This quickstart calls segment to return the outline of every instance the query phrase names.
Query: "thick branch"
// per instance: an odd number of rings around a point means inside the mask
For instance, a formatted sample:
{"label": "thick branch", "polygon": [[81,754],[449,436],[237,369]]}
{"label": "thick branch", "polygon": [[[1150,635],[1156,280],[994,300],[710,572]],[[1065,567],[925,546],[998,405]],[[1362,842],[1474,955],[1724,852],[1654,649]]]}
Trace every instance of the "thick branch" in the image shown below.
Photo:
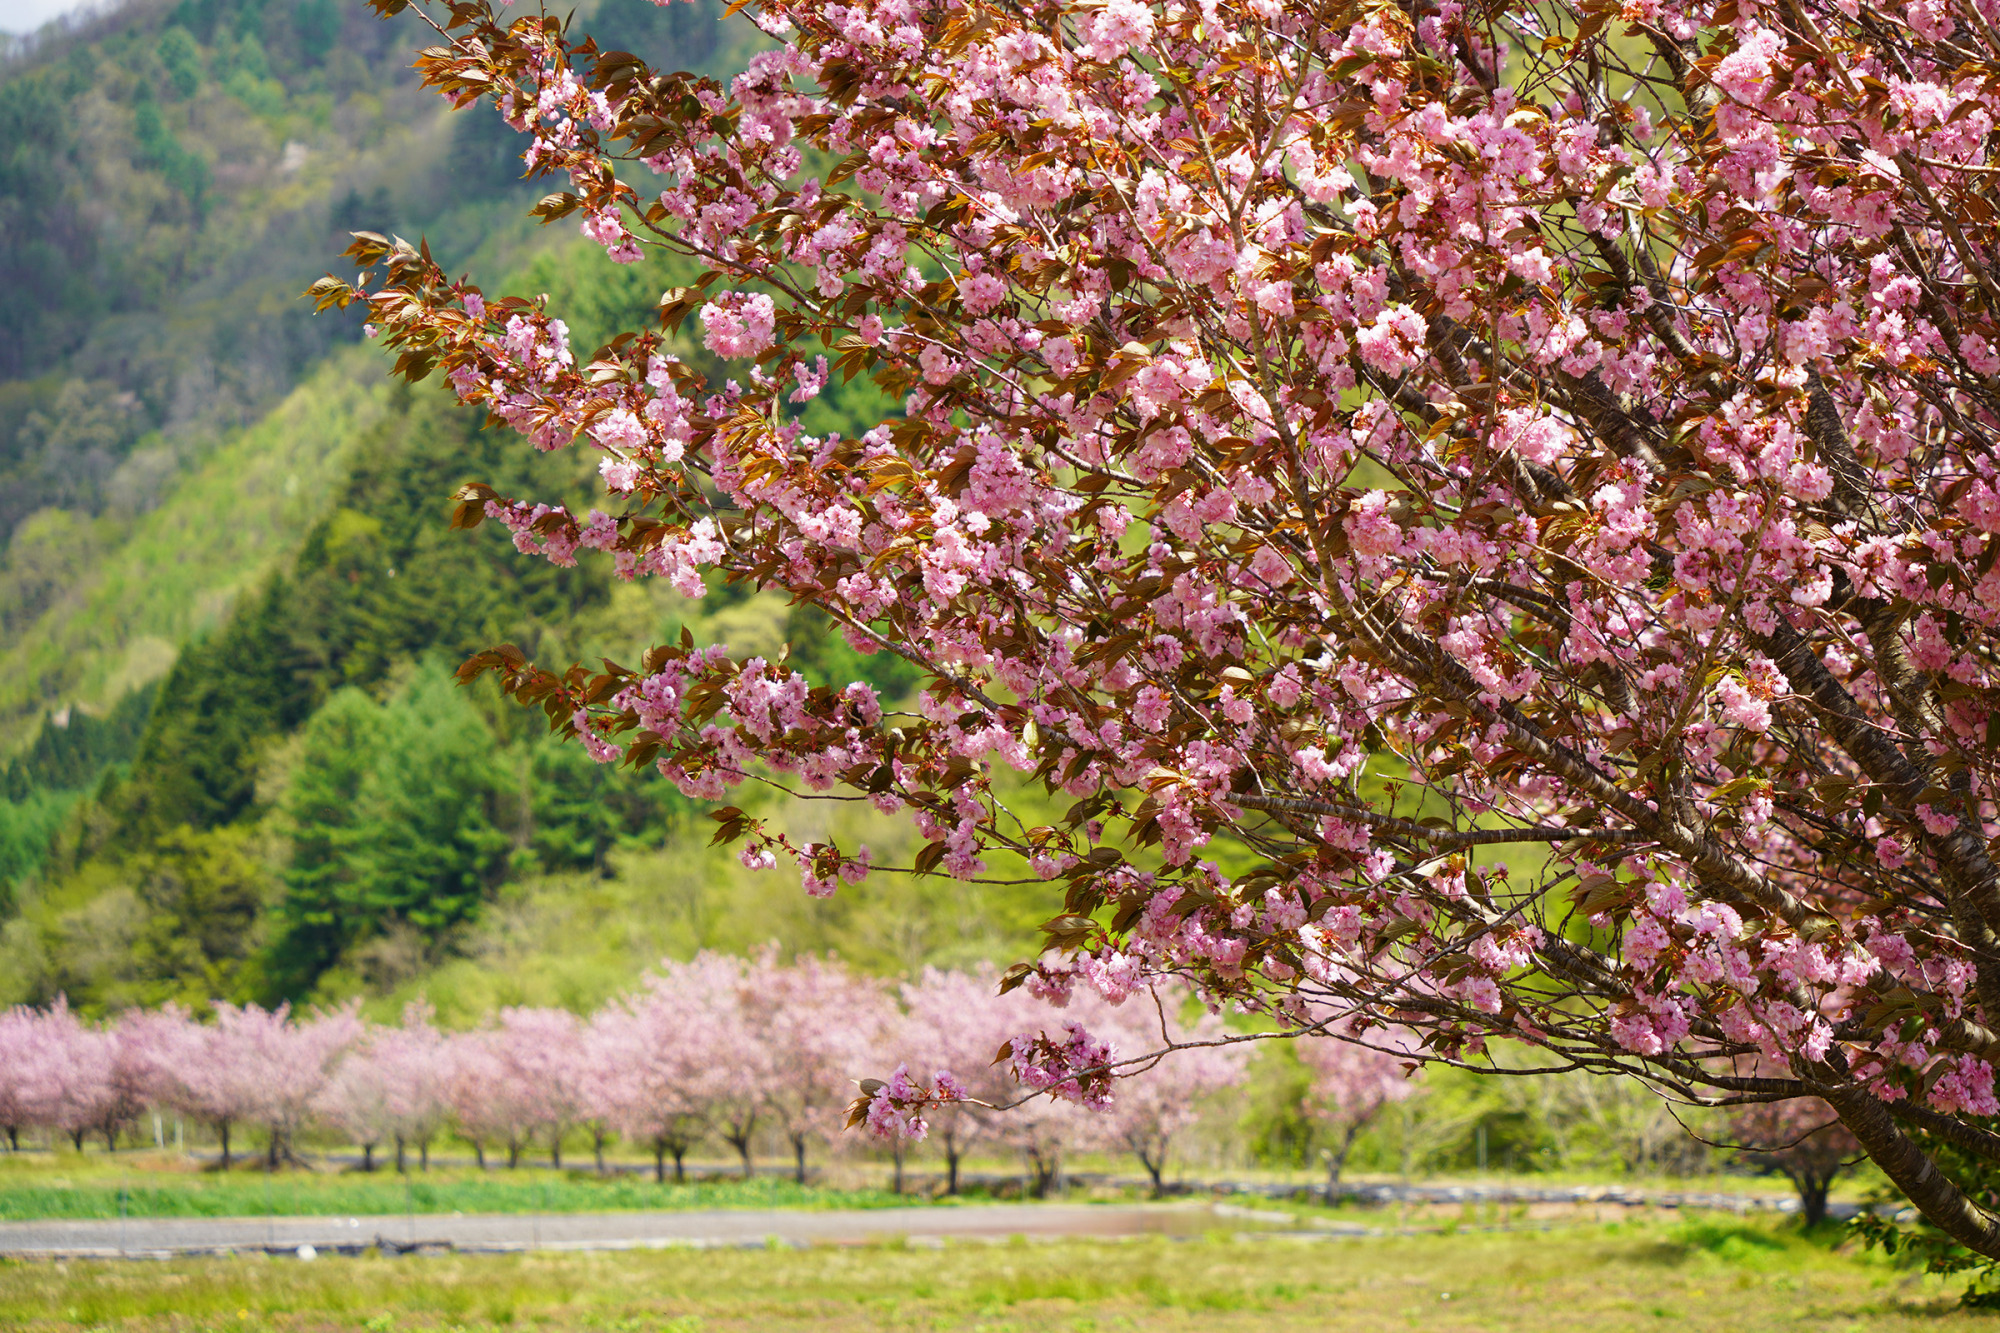
{"label": "thick branch", "polygon": [[1887,1104],[1889,1111],[1894,1118],[1987,1161],[2000,1162],[2000,1135],[1906,1101]]}
{"label": "thick branch", "polygon": [[1823,1095],[1874,1162],[1930,1222],[1967,1249],[1990,1258],[2000,1258],[2000,1223],[1978,1206],[1952,1181],[1897,1127],[1888,1108],[1864,1090],[1851,1086],[1830,1090]]}
{"label": "thick branch", "polygon": [[[1814,701],[1828,732],[1871,780],[1889,789],[1907,811],[1925,786],[1926,777],[1879,726],[1874,724],[1821,660],[1808,640],[1781,618],[1769,636],[1750,635],[1751,641],[1776,662],[1794,691]],[[1951,832],[1930,840],[1939,866],[1956,897],[1976,910],[1960,914],[1959,926],[1984,964],[2000,958],[2000,942],[1995,933],[2000,926],[2000,875],[1981,840],[1962,818]],[[1988,1001],[1982,986],[1982,1004]]]}

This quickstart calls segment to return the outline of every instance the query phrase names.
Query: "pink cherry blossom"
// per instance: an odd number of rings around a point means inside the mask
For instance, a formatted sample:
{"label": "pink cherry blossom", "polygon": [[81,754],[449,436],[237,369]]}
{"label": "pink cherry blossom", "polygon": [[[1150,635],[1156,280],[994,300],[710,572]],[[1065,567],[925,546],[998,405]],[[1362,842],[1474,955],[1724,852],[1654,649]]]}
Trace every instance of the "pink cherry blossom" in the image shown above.
{"label": "pink cherry blossom", "polygon": [[[435,16],[454,41],[421,57],[423,79],[461,107],[486,98],[529,142],[523,160],[620,260],[643,239],[699,274],[639,329],[580,360],[548,302],[480,295],[410,245],[358,239],[366,285],[315,284],[321,306],[361,303],[383,342],[542,449],[598,448],[610,496],[601,518],[467,484],[458,521],[503,523],[523,553],[702,592],[710,573],[817,608],[849,641],[898,655],[925,678],[904,709],[716,644],[661,644],[635,667],[542,665],[501,647],[471,661],[598,756],[655,765],[757,861],[790,859],[809,893],[850,893],[877,864],[723,802],[749,781],[852,796],[911,821],[922,846],[892,872],[1059,881],[1044,947],[1007,984],[1081,1005],[1179,982],[1280,1032],[1413,1033],[1410,1058],[1482,1067],[1501,1040],[1715,1107],[1819,1097],[1928,1218],[1973,1252],[2000,1257],[2000,1224],[1901,1125],[1916,1113],[1976,1129],[2000,1019],[2000,766],[1988,741],[1999,687],[1997,280],[1981,200],[2000,161],[1972,12],[1921,0],[1891,23],[1852,6],[1485,11],[1108,3],[1066,19],[970,0],[941,20],[894,0],[751,6],[775,43],[730,82],[640,70],[548,25],[511,24],[477,0]],[[1008,1055],[1052,1129],[1022,1149],[1048,1170],[1075,1106],[1117,1106],[1116,1082],[1150,1059],[1129,1034],[1019,1022]],[[840,377],[866,375],[897,407],[851,437],[807,427],[798,409]],[[905,1128],[971,1114],[916,1060],[886,1102]],[[745,1145],[772,1104],[749,1075],[714,1119]],[[667,341],[693,317],[723,373],[668,359]],[[1014,792],[1061,793],[1057,822]],[[1884,1014],[1924,1014],[1921,1040]]]}

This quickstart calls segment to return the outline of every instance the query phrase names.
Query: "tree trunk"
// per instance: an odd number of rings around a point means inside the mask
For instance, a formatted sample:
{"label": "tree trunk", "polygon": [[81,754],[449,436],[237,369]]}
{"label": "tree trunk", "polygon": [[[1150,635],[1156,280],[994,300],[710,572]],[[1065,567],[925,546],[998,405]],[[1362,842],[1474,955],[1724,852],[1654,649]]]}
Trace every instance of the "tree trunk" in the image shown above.
{"label": "tree trunk", "polygon": [[375,1169],[374,1156],[375,1145],[371,1143],[363,1145],[364,1152],[363,1167],[364,1172],[372,1173]]}
{"label": "tree trunk", "polygon": [[1825,1221],[1831,1178],[1809,1173],[1805,1173],[1793,1179],[1800,1199],[1802,1220],[1807,1228],[1815,1228]]}
{"label": "tree trunk", "polygon": [[274,1172],[279,1168],[281,1135],[279,1129],[273,1125],[270,1130],[267,1144],[266,1165],[267,1172]]}
{"label": "tree trunk", "polygon": [[1338,1151],[1322,1151],[1322,1159],[1327,1169],[1326,1204],[1330,1207],[1335,1204],[1341,1175],[1346,1158],[1349,1154],[1361,1127],[1358,1123],[1348,1127]]}
{"label": "tree trunk", "polygon": [[742,1163],[744,1181],[752,1180],[754,1170],[752,1160],[750,1134],[746,1131],[739,1135],[733,1134],[725,1136],[728,1142],[738,1150]]}
{"label": "tree trunk", "polygon": [[561,1169],[562,1165],[561,1152],[561,1130],[552,1130],[551,1145],[551,1165],[553,1169]]}
{"label": "tree trunk", "polygon": [[904,1193],[904,1179],[905,1155],[903,1142],[899,1139],[891,1146],[894,1166],[893,1181],[893,1193],[899,1196]]}
{"label": "tree trunk", "polygon": [[601,1176],[606,1173],[604,1150],[607,1136],[605,1130],[601,1127],[593,1127],[593,1147],[596,1171]]}
{"label": "tree trunk", "polygon": [[407,1174],[406,1142],[402,1135],[396,1135],[395,1140],[395,1169],[398,1174]]}
{"label": "tree trunk", "polygon": [[231,1167],[230,1134],[230,1123],[226,1118],[217,1122],[221,1152],[221,1169],[226,1172]]}
{"label": "tree trunk", "polygon": [[666,1152],[664,1144],[656,1142],[654,1146],[655,1166],[655,1178],[656,1184],[665,1184],[665,1175],[664,1164]]}
{"label": "tree trunk", "polygon": [[19,1142],[19,1126],[9,1125],[7,1131],[10,1152],[18,1153],[20,1149]]}
{"label": "tree trunk", "polygon": [[795,1155],[795,1182],[802,1187],[806,1184],[806,1140],[804,1134],[794,1134],[790,1136]]}
{"label": "tree trunk", "polygon": [[946,1148],[947,1166],[947,1195],[955,1196],[959,1193],[960,1183],[960,1168],[962,1153],[954,1146],[948,1144]]}
{"label": "tree trunk", "polygon": [[1032,1179],[1031,1196],[1037,1199],[1046,1199],[1059,1171],[1059,1158],[1053,1153],[1046,1155],[1039,1151],[1032,1150],[1027,1154]]}
{"label": "tree trunk", "polygon": [[475,1139],[472,1142],[478,1168],[483,1171],[489,1169],[487,1160],[483,1145],[483,1140]]}
{"label": "tree trunk", "polygon": [[1163,1173],[1165,1158],[1164,1152],[1157,1157],[1146,1151],[1141,1151],[1136,1154],[1152,1180],[1152,1197],[1158,1199],[1164,1196]]}
{"label": "tree trunk", "polygon": [[108,1153],[116,1154],[117,1149],[115,1124],[107,1122],[103,1128]]}
{"label": "tree trunk", "polygon": [[510,1139],[508,1143],[508,1169],[518,1169],[521,1145],[518,1139]]}
{"label": "tree trunk", "polygon": [[82,1153],[84,1146],[85,1129],[78,1129],[70,1132],[70,1136],[73,1142],[76,1152]]}
{"label": "tree trunk", "polygon": [[672,1149],[675,1163],[675,1184],[685,1184],[684,1163],[684,1157],[687,1145],[683,1144]]}

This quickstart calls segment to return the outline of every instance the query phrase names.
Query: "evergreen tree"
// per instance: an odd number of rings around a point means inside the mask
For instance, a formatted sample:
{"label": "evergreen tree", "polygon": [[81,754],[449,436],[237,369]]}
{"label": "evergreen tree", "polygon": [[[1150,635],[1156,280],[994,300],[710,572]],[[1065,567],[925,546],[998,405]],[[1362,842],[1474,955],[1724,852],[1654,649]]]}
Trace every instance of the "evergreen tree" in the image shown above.
{"label": "evergreen tree", "polygon": [[533,747],[529,763],[533,823],[529,843],[543,869],[551,870],[589,870],[602,874],[608,871],[607,856],[625,830],[625,811],[617,797],[637,795],[642,799],[650,793],[620,790],[632,787],[623,770],[597,764],[575,746],[546,741]]}
{"label": "evergreen tree", "polygon": [[310,534],[290,577],[278,579],[214,635],[187,648],[162,686],[120,815],[126,842],[141,842],[175,826],[214,827],[253,814],[257,767],[272,741],[302,725],[328,697],[345,685],[378,686],[396,664],[433,652],[453,662],[495,641],[514,640],[532,648],[543,629],[605,599],[609,582],[601,571],[564,570],[521,558],[500,533],[469,542],[449,531],[438,497],[489,466],[560,482],[562,461],[508,458],[473,416],[412,395],[363,452],[335,511]]}
{"label": "evergreen tree", "polygon": [[71,707],[46,716],[28,748],[10,760],[0,778],[0,797],[15,803],[27,802],[36,792],[74,791],[91,786],[107,767],[132,760],[147,723],[156,690],[151,684],[124,695],[107,716],[99,717]]}
{"label": "evergreen tree", "polygon": [[495,741],[484,720],[443,666],[428,661],[402,693],[383,712],[383,744],[361,795],[361,820],[366,841],[359,907],[368,922],[406,921],[433,936],[472,917],[485,894],[504,878],[509,840],[494,818],[511,785]]}
{"label": "evergreen tree", "polygon": [[538,738],[528,746],[527,770],[531,821],[526,840],[543,870],[587,870],[602,875],[610,875],[609,852],[624,844],[660,846],[697,807],[650,771],[594,763],[579,746],[552,738]]}
{"label": "evergreen tree", "polygon": [[307,725],[285,808],[292,835],[292,860],[284,876],[286,891],[279,908],[279,932],[270,961],[273,984],[286,993],[298,992],[339,955],[353,923],[343,910],[355,899],[363,829],[358,818],[361,795],[381,744],[382,710],[362,691],[350,688],[335,694]]}
{"label": "evergreen tree", "polygon": [[311,682],[298,671],[298,654],[290,640],[290,587],[285,579],[274,579],[260,598],[238,613],[220,632],[185,649],[162,685],[160,699],[140,746],[135,783],[128,789],[122,821],[128,834],[153,837],[180,824],[205,829],[230,822],[248,812],[255,799],[256,765],[271,737],[300,725],[311,710]]}
{"label": "evergreen tree", "polygon": [[133,884],[147,917],[135,943],[135,959],[141,982],[141,998],[150,1004],[175,1000],[194,1007],[216,998],[236,998],[259,983],[245,969],[254,955],[255,927],[270,893],[270,874],[256,854],[249,831],[235,828],[199,831],[183,827],[166,832],[133,866]]}
{"label": "evergreen tree", "polygon": [[268,967],[275,993],[301,994],[353,944],[396,924],[409,924],[433,942],[469,918],[506,873],[511,839],[497,817],[513,802],[510,775],[486,722],[442,666],[429,660],[387,705],[377,705],[356,688],[337,693],[309,724],[286,806],[294,846]]}

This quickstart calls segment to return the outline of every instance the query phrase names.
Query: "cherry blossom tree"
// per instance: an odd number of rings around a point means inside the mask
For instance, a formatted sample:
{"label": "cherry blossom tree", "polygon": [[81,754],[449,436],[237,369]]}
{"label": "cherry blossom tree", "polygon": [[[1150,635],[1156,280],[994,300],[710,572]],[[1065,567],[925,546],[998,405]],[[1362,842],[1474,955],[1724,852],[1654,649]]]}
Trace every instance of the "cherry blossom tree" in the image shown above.
{"label": "cherry blossom tree", "polygon": [[[1063,1095],[1058,1091],[1042,1088],[1048,1095],[1023,1099],[1017,1089],[995,1121],[1001,1143],[1018,1153],[1026,1172],[1024,1190],[1029,1197],[1041,1199],[1066,1189],[1066,1167],[1070,1154],[1098,1142],[1106,1126],[1096,1113],[1106,1111],[1112,1103],[1109,1091],[1087,1103]],[[1107,1065],[1119,1052],[1115,1046],[1083,1035],[1080,1025],[1065,1032],[1066,1054],[1079,1048],[1087,1053],[1089,1066]],[[1007,1066],[1011,1075],[1020,1080],[1028,1071],[1020,1063]]]}
{"label": "cherry blossom tree", "polygon": [[135,1009],[125,1011],[99,1029],[108,1048],[109,1070],[107,1093],[98,1124],[105,1136],[108,1150],[116,1151],[118,1131],[131,1129],[144,1109],[158,1101],[158,1083],[152,1051],[155,1025],[151,1011]]}
{"label": "cherry blossom tree", "polygon": [[674,1157],[676,1183],[684,1182],[684,1157],[701,1133],[694,1099],[681,1100],[675,1075],[683,1070],[678,1056],[684,1048],[676,1022],[642,1000],[630,997],[606,1006],[591,1018],[585,1039],[590,1072],[587,1082],[587,1100],[593,1114],[627,1139],[652,1151],[655,1183],[665,1183],[667,1155]]}
{"label": "cherry blossom tree", "polygon": [[153,1103],[212,1125],[218,1136],[221,1169],[228,1170],[232,1163],[232,1130],[254,1116],[259,1105],[261,1079],[252,1048],[229,1040],[219,1025],[201,1024],[177,1005],[168,1004],[150,1013],[143,1049]]}
{"label": "cherry blossom tree", "polygon": [[939,1071],[958,1072],[966,1098],[943,1102],[929,1111],[928,1136],[945,1155],[947,1194],[959,1193],[961,1163],[970,1150],[997,1137],[996,1114],[986,1108],[1015,1100],[1021,1091],[1003,1065],[994,1062],[994,1053],[1017,1034],[1032,1028],[1047,1015],[1023,990],[996,997],[999,978],[996,970],[987,965],[967,973],[926,968],[916,981],[901,989],[905,1018],[897,1051],[905,1066],[933,1079]]}
{"label": "cherry blossom tree", "polygon": [[1336,1195],[1342,1170],[1359,1134],[1373,1123],[1387,1107],[1408,1097],[1413,1090],[1409,1070],[1416,1060],[1407,1039],[1384,1041],[1390,1035],[1377,1030],[1368,1040],[1309,1039],[1298,1042],[1298,1058],[1312,1074],[1305,1101],[1309,1117],[1329,1133],[1333,1144],[1322,1153],[1327,1169],[1327,1199],[1330,1204]]}
{"label": "cherry blossom tree", "polygon": [[186,1066],[169,1100],[188,1113],[208,1120],[216,1128],[221,1152],[220,1168],[227,1170],[231,1164],[231,1133],[234,1126],[256,1123],[265,1105],[265,1085],[262,1058],[267,1044],[250,1038],[269,1016],[251,1006],[241,1010],[218,1004],[214,1023],[194,1026],[189,1037]]}
{"label": "cherry blossom tree", "polygon": [[447,1094],[451,1073],[450,1055],[445,1036],[434,1025],[434,1010],[426,1001],[417,1001],[406,1005],[400,1027],[374,1029],[367,1047],[369,1058],[377,1065],[388,1094],[385,1109],[388,1131],[394,1143],[396,1171],[405,1173],[407,1148],[417,1146],[421,1170],[428,1170],[429,1150],[449,1111]]}
{"label": "cherry blossom tree", "polygon": [[539,1132],[548,1136],[552,1166],[561,1168],[561,1139],[582,1114],[581,1081],[581,1024],[574,1014],[559,1009],[518,1007],[503,1009],[490,1039],[504,1082],[494,1095],[511,1108],[515,1132],[510,1137],[510,1166],[515,1164],[515,1144]]}
{"label": "cherry blossom tree", "polygon": [[1832,1183],[1861,1157],[1861,1146],[1825,1103],[1810,1098],[1746,1106],[1729,1117],[1730,1136],[1745,1149],[1751,1162],[1778,1170],[1791,1181],[1799,1197],[1803,1221],[1814,1227],[1826,1219],[1828,1196]]}
{"label": "cherry blossom tree", "polygon": [[350,1135],[364,1149],[363,1169],[373,1171],[375,1148],[386,1141],[394,1145],[396,1171],[407,1172],[407,1147],[417,1144],[427,1170],[429,1145],[447,1112],[444,1093],[448,1067],[443,1035],[430,1023],[434,1012],[426,1002],[407,1004],[400,1027],[366,1025],[358,1039],[347,1050],[314,1103],[318,1115]]}
{"label": "cherry blossom tree", "polygon": [[694,965],[667,964],[646,978],[640,990],[608,1005],[591,1019],[593,1062],[599,1070],[593,1081],[600,1115],[622,1135],[652,1152],[657,1183],[666,1182],[666,1158],[673,1157],[675,1183],[685,1182],[685,1156],[704,1137],[721,1090],[731,1082],[723,1070],[735,1053],[718,1039],[725,1034],[701,1017],[717,998],[703,987],[714,972],[703,960]]}
{"label": "cherry blossom tree", "polygon": [[274,1172],[283,1161],[294,1156],[297,1132],[309,1119],[332,1074],[339,1056],[361,1036],[362,1026],[353,1003],[299,1020],[286,1004],[267,1011],[255,1005],[235,1006],[218,1002],[211,1048],[217,1105],[230,1107],[241,1118],[262,1124],[267,1134],[265,1169]]}
{"label": "cherry blossom tree", "polygon": [[147,1050],[154,1022],[149,1015],[136,1015],[107,1026],[84,1022],[60,995],[46,1011],[14,1010],[7,1018],[0,1041],[6,1043],[9,1068],[4,1096],[13,1127],[30,1122],[64,1134],[80,1152],[89,1133],[102,1134],[107,1151],[117,1150],[117,1136],[153,1097],[153,1065]]}
{"label": "cherry blossom tree", "polygon": [[35,1109],[29,1076],[37,1032],[35,1011],[23,1006],[15,1006],[0,1014],[0,1127],[6,1131],[10,1151],[18,1151],[20,1130],[35,1123]]}
{"label": "cherry blossom tree", "polygon": [[560,1166],[560,1133],[574,1120],[579,1110],[571,1082],[576,1059],[577,1021],[564,1011],[515,1008],[503,1010],[493,1025],[449,1038],[447,1102],[461,1134],[472,1144],[480,1167],[487,1166],[486,1146],[495,1140],[506,1146],[508,1167],[515,1170],[537,1134],[549,1135],[553,1164]]}
{"label": "cherry blossom tree", "polygon": [[1077,1015],[1094,1031],[1109,1038],[1117,1049],[1127,1051],[1165,1050],[1154,1065],[1138,1067],[1121,1080],[1098,1130],[1104,1141],[1137,1157],[1151,1179],[1155,1197],[1164,1193],[1164,1172],[1176,1138],[1198,1122],[1207,1104],[1219,1092],[1242,1082],[1249,1052],[1243,1045],[1227,1043],[1228,1032],[1218,1016],[1206,1013],[1193,1023],[1182,1024],[1177,1012],[1186,993],[1162,989],[1157,999],[1151,994],[1137,994],[1113,1009],[1099,1001],[1095,1013]]}
{"label": "cherry blossom tree", "polygon": [[19,1127],[34,1123],[65,1134],[80,1151],[87,1133],[102,1134],[107,1151],[116,1151],[118,1134],[148,1105],[169,1101],[170,1071],[185,1066],[189,1045],[178,1036],[188,1027],[185,1012],[171,1005],[157,1011],[129,1011],[110,1024],[85,1023],[60,996],[47,1010],[15,1009],[0,1017],[0,1061],[7,1069],[0,1077],[0,1115],[16,1141]]}
{"label": "cherry blossom tree", "polygon": [[836,961],[807,956],[782,966],[768,950],[749,967],[745,992],[755,999],[755,1021],[763,1035],[772,1071],[767,1099],[772,1119],[793,1149],[795,1182],[806,1184],[808,1144],[837,1134],[859,1079],[883,1056],[893,1027],[893,1008],[879,983],[856,976]]}
{"label": "cherry blossom tree", "polygon": [[[604,1150],[608,1141],[619,1130],[619,1113],[634,1093],[629,1063],[640,1047],[630,1029],[625,1008],[614,1001],[586,1018],[579,1030],[573,1056],[572,1081],[579,1122],[591,1134],[594,1163],[599,1176],[608,1171]],[[656,1157],[656,1178],[663,1174]]]}
{"label": "cherry blossom tree", "polygon": [[[866,684],[814,687],[785,663],[683,638],[628,666],[541,668],[505,647],[471,661],[603,759],[650,765],[704,801],[753,779],[907,814],[925,839],[909,870],[973,879],[1025,866],[1053,881],[1048,955],[1187,980],[1299,1030],[1321,1020],[1420,1031],[1424,1058],[1484,1068],[1497,1040],[1539,1049],[1548,1069],[1631,1073],[1682,1103],[1729,1106],[1818,1096],[1931,1222],[1976,1253],[2000,1257],[2000,1225],[1907,1131],[1991,1161],[2000,1021],[2000,869],[1994,862],[1994,625],[2000,621],[2000,267],[1990,199],[2000,39],[1979,5],[1431,3],[754,1],[745,8],[776,42],[730,83],[651,69],[538,15],[372,0],[433,23],[420,74],[458,106],[485,99],[531,140],[525,166],[553,187],[536,214],[578,220],[614,263],[673,253],[700,274],[661,298],[657,324],[575,350],[556,311],[448,277],[420,245],[363,234],[349,252],[365,276],[314,285],[322,306],[360,302],[406,378],[431,374],[541,447],[594,450],[609,499],[588,512],[468,485],[456,521],[503,523],[522,549],[567,564],[582,550],[699,596],[710,571],[818,606],[863,650],[898,653],[929,678],[910,716],[892,716]],[[791,857],[816,895],[869,871],[857,854],[724,807],[719,828],[754,860]],[[854,439],[805,430],[797,412],[836,375],[868,375],[905,409]],[[1009,806],[1003,764],[1074,802],[1050,820]],[[720,375],[673,357],[667,339],[693,316]],[[1096,1056],[1073,1034],[1036,1046],[1038,1061]]]}
{"label": "cherry blossom tree", "polygon": [[79,1019],[60,995],[52,1006],[34,1016],[35,1031],[26,1062],[27,1101],[37,1122],[68,1136],[76,1150],[82,1151],[86,1134],[96,1129],[105,1132],[107,1149],[115,1148],[114,1129],[122,1103],[115,1081],[115,1037]]}
{"label": "cherry blossom tree", "polygon": [[488,1169],[486,1145],[497,1140],[507,1145],[509,1167],[518,1166],[526,1113],[519,1106],[491,1030],[477,1030],[453,1034],[445,1040],[445,1100],[459,1133],[472,1145],[479,1168]]}
{"label": "cherry blossom tree", "polygon": [[316,1117],[340,1130],[363,1148],[363,1171],[375,1171],[375,1149],[385,1141],[394,1138],[392,1072],[386,1063],[377,1059],[377,1046],[382,1029],[369,1026],[343,1057],[312,1101]]}
{"label": "cherry blossom tree", "polygon": [[183,1006],[170,1001],[153,1010],[135,1008],[124,1011],[116,1019],[117,1054],[115,1079],[122,1084],[129,1117],[135,1117],[143,1107],[187,1113],[193,1110],[188,1081],[199,1077],[198,1066],[206,1054],[205,1031]]}
{"label": "cherry blossom tree", "polygon": [[686,1089],[698,1109],[692,1114],[737,1151],[746,1181],[753,1177],[756,1130],[769,1118],[775,1085],[787,1075],[777,1063],[765,1024],[771,1012],[766,997],[756,989],[759,980],[768,983],[769,974],[747,960],[706,951],[687,963],[665,962],[648,986],[684,1026],[699,1032],[706,1045],[706,1071]]}

